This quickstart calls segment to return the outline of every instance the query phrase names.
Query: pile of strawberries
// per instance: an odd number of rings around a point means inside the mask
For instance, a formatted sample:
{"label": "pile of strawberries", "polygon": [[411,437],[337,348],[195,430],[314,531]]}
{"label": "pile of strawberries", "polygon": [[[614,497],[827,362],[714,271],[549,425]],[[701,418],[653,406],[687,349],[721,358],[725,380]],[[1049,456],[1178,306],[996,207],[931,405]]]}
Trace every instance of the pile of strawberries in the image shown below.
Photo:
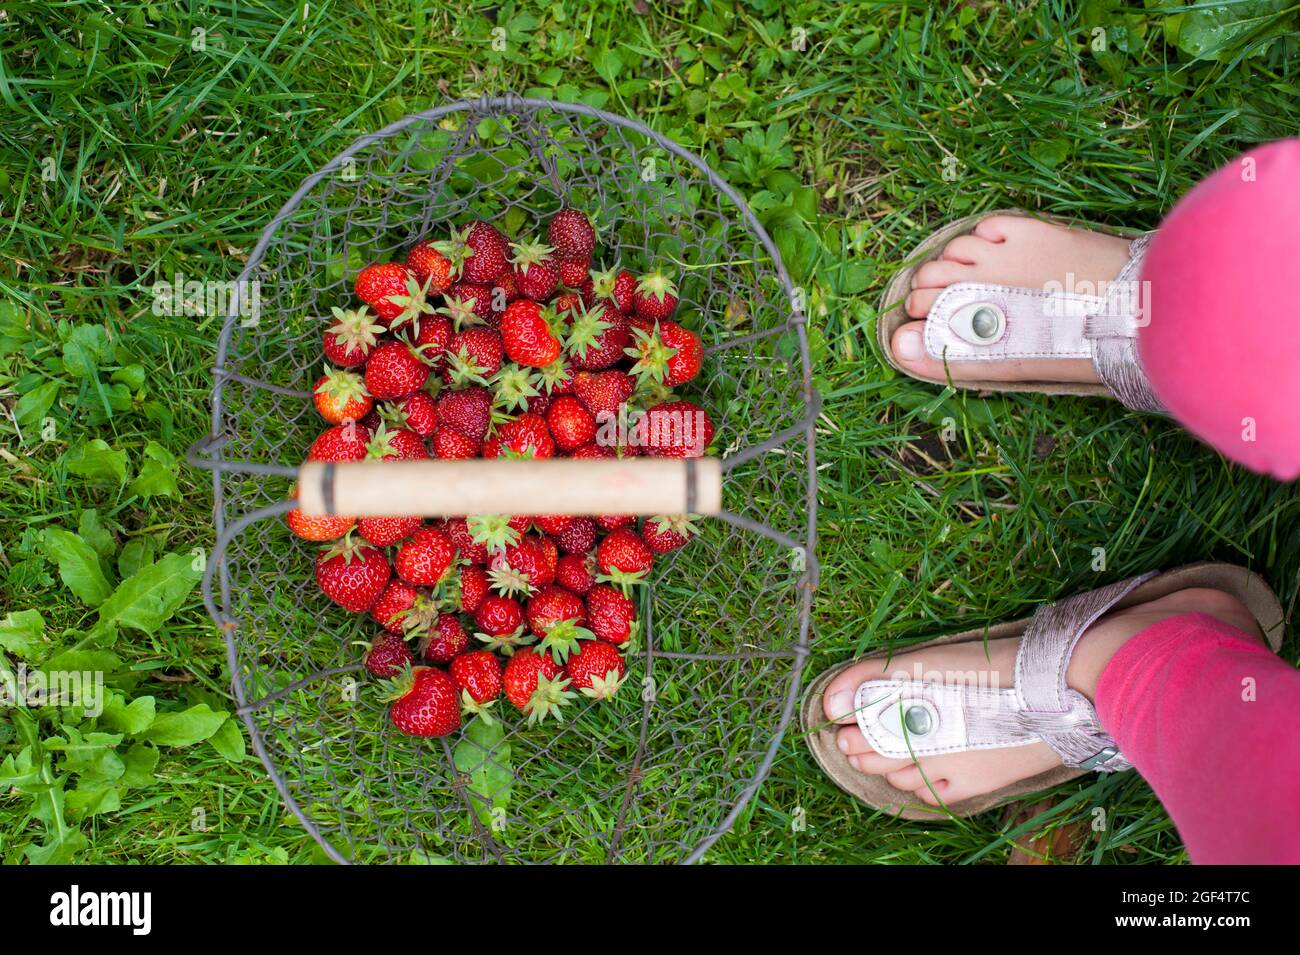
{"label": "pile of strawberries", "polygon": [[[354,288],[364,307],[333,310],[335,322],[324,334],[325,371],[315,385],[314,405],[330,426],[310,445],[308,460],[523,458],[700,455],[713,439],[713,425],[703,408],[672,393],[698,376],[703,352],[698,336],[674,320],[678,291],[668,276],[656,271],[639,277],[617,267],[593,272],[596,230],[583,212],[563,208],[547,223],[547,241],[511,242],[487,221],[475,221],[441,241],[417,241],[403,261],[371,264],[357,274]],[[315,560],[316,581],[330,599],[351,613],[368,613],[381,628],[364,655],[368,672],[386,681],[392,723],[405,733],[432,738],[452,733],[469,714],[483,714],[501,694],[533,723],[556,715],[578,695],[611,699],[627,677],[623,652],[639,631],[633,588],[645,580],[656,556],[684,546],[697,531],[690,515],[633,516],[477,515],[427,521],[416,515],[374,518],[308,517],[295,510],[286,515],[289,528],[305,541],[332,542]]]}

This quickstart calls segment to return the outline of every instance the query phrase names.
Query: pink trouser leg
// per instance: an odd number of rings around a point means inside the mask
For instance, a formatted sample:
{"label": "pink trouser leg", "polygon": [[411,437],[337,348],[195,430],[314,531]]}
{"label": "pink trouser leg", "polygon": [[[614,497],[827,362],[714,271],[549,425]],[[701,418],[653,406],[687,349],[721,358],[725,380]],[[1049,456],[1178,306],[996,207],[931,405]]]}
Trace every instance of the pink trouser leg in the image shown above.
{"label": "pink trouser leg", "polygon": [[1252,638],[1206,614],[1192,613],[1170,618],[1139,632],[1116,653],[1100,676],[1095,703],[1101,722],[1168,810],[1194,862],[1202,864],[1252,863],[1300,863],[1300,673]]}
{"label": "pink trouser leg", "polygon": [[1174,206],[1151,241],[1141,272],[1150,323],[1138,330],[1141,361],[1160,400],[1183,426],[1229,458],[1287,482],[1300,476],[1300,327],[1296,306],[1296,283],[1300,261],[1300,139],[1288,139],[1256,148],[1206,178]]}

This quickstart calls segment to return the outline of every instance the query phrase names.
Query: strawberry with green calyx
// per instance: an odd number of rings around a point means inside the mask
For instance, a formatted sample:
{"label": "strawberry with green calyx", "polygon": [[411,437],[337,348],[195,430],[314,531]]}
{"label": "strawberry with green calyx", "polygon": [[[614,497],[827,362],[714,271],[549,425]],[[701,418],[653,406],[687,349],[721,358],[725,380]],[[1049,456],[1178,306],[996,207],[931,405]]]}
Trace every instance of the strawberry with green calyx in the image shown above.
{"label": "strawberry with green calyx", "polygon": [[491,382],[495,397],[494,405],[507,413],[517,412],[529,409],[529,399],[538,397],[540,393],[538,386],[541,378],[536,371],[528,370],[512,362],[503,364]]}
{"label": "strawberry with green calyx", "polygon": [[637,619],[636,606],[630,598],[609,584],[595,583],[586,594],[588,627],[599,639],[615,645],[627,644],[636,631]]}
{"label": "strawberry with green calyx", "polygon": [[610,300],[618,311],[625,314],[634,311],[634,297],[637,285],[637,280],[630,271],[619,269],[617,265],[607,270],[591,273],[594,294],[599,298]]}
{"label": "strawberry with green calyx", "polygon": [[328,360],[342,367],[353,368],[364,364],[386,328],[377,323],[364,305],[357,310],[346,310],[336,307],[330,308],[335,321],[324,334],[323,353]]}
{"label": "strawberry with green calyx", "polygon": [[660,320],[650,332],[639,328],[631,330],[632,341],[624,354],[636,360],[631,373],[643,380],[649,380],[671,388],[684,384],[697,376],[702,366],[703,348],[698,336],[674,322]]}
{"label": "strawberry with green calyx", "polygon": [[571,366],[562,357],[539,370],[539,384],[545,395],[561,395],[571,393],[575,382],[574,372]]}
{"label": "strawberry with green calyx", "polygon": [[585,307],[581,297],[577,292],[567,291],[556,296],[550,303],[556,313],[570,323]]}
{"label": "strawberry with green calyx", "polygon": [[516,545],[521,538],[521,528],[517,526],[517,520],[514,516],[496,515],[472,515],[465,519],[467,529],[472,541],[485,549],[484,563],[492,553],[505,551],[509,547]]}
{"label": "strawberry with green calyx", "polygon": [[465,285],[453,286],[444,297],[444,303],[438,310],[439,315],[448,320],[456,333],[475,326],[483,325],[485,321],[480,300],[486,298],[481,286]]}
{"label": "strawberry with green calyx", "polygon": [[461,715],[458,687],[447,673],[434,667],[415,666],[405,668],[386,684],[384,699],[391,702],[389,713],[392,724],[400,731],[412,736],[434,738],[448,735],[461,727]]}
{"label": "strawberry with green calyx", "polygon": [[[453,336],[452,321],[442,314],[435,314],[422,320],[415,336],[413,345],[415,353],[435,371],[440,372],[445,360],[445,354]],[[436,378],[433,382],[436,391]]]}
{"label": "strawberry with green calyx", "polygon": [[489,379],[498,372],[504,359],[504,352],[501,336],[491,328],[473,327],[455,334],[448,346],[442,376],[443,382],[455,388],[464,388],[475,384],[486,386]]}
{"label": "strawberry with green calyx", "polygon": [[434,295],[442,294],[450,287],[454,279],[451,260],[436,248],[436,244],[421,240],[414,245],[406,256],[405,263],[414,273],[418,282],[427,289],[427,294]]}
{"label": "strawberry with green calyx", "polygon": [[632,298],[633,310],[643,319],[651,321],[661,321],[670,318],[676,308],[678,300],[678,290],[675,284],[665,275],[657,270],[643,276],[638,280]]}
{"label": "strawberry with green calyx", "polygon": [[547,224],[547,238],[557,257],[563,259],[589,260],[594,251],[597,238],[595,229],[589,218],[582,211],[572,208],[564,208],[555,214]]}
{"label": "strawberry with green calyx", "polygon": [[520,296],[540,302],[550,297],[556,290],[560,281],[560,271],[551,246],[540,243],[534,239],[527,242],[511,244],[512,255],[510,259],[512,266],[511,273],[516,289]]}
{"label": "strawberry with green calyx", "polygon": [[454,613],[441,613],[431,629],[430,627],[421,639],[420,648],[423,659],[432,663],[447,663],[470,647],[470,638],[458,615]]}
{"label": "strawberry with green calyx", "polygon": [[410,584],[418,586],[433,586],[441,583],[452,567],[455,557],[455,547],[445,533],[433,527],[423,527],[399,546],[394,559],[394,568],[400,578]]}
{"label": "strawberry with green calyx", "polygon": [[392,428],[404,428],[412,431],[422,438],[429,438],[437,428],[437,404],[435,398],[425,391],[420,391],[387,403],[379,411],[381,420]]}
{"label": "strawberry with green calyx", "polygon": [[428,457],[427,449],[419,435],[409,429],[401,428],[389,429],[386,424],[381,423],[367,445],[366,460],[421,460]]}
{"label": "strawberry with green calyx", "polygon": [[609,311],[602,305],[598,303],[576,316],[565,342],[575,368],[588,371],[599,370],[611,367],[623,359],[632,337],[632,332],[624,319],[616,312]]}
{"label": "strawberry with green calyx", "polygon": [[633,527],[621,527],[610,532],[598,545],[596,553],[597,565],[601,573],[598,579],[614,584],[625,591],[630,587],[644,582],[653,564],[654,554]]}
{"label": "strawberry with green calyx", "polygon": [[565,667],[565,674],[570,680],[572,687],[588,698],[602,700],[612,699],[627,678],[626,667],[623,657],[613,645],[604,641],[596,640],[582,645],[570,655]]}
{"label": "strawberry with green calyx", "polygon": [[552,583],[554,579],[554,573],[543,543],[537,536],[525,534],[514,544],[490,552],[488,568],[493,590],[512,596],[528,595]]}
{"label": "strawberry with green calyx", "polygon": [[478,630],[475,635],[476,639],[486,644],[488,649],[510,656],[519,648],[534,642],[535,637],[528,632],[524,624],[524,612],[522,606],[513,598],[496,594],[489,594],[482,601],[472,617]]}
{"label": "strawberry with green calyx", "polygon": [[645,519],[642,530],[642,538],[653,553],[662,554],[681,548],[700,532],[695,522],[699,516],[688,514],[655,516]]}
{"label": "strawberry with green calyx", "polygon": [[500,695],[503,687],[503,672],[499,659],[491,652],[483,649],[461,653],[450,662],[448,673],[461,691],[462,714],[479,716],[489,723],[493,720],[488,710]]}
{"label": "strawberry with green calyx", "polygon": [[531,647],[523,647],[510,658],[503,675],[503,688],[506,697],[520,712],[527,716],[529,725],[542,722],[550,717],[562,720],[562,707],[578,696],[568,689],[570,683],[562,668],[548,652],[535,650]]}
{"label": "strawberry with green calyx", "polygon": [[413,608],[419,596],[419,591],[402,580],[390,580],[369,610],[370,616],[388,632],[401,635],[406,633]]}
{"label": "strawberry with green calyx", "polygon": [[582,640],[594,640],[596,635],[584,626],[586,609],[581,598],[559,586],[548,586],[538,591],[530,600],[526,608],[526,615],[530,632],[541,638],[536,647],[548,651],[562,664]]}
{"label": "strawberry with green calyx", "polygon": [[546,459],[554,456],[556,446],[544,417],[532,412],[527,412],[497,428],[497,434],[485,442],[483,454],[484,458],[515,458]]}
{"label": "strawberry with green calyx", "polygon": [[406,297],[410,295],[409,283],[414,283],[417,290],[419,286],[413,271],[403,263],[376,263],[364,267],[354,278],[354,293],[370,307],[380,321],[390,323],[406,311],[407,303],[392,302],[393,296]]}
{"label": "strawberry with green calyx", "polygon": [[364,613],[375,603],[391,577],[392,569],[383,551],[368,544],[360,544],[349,534],[317,556],[315,564],[315,576],[319,587],[333,602],[353,613]]}
{"label": "strawberry with green calyx", "polygon": [[369,647],[363,658],[363,665],[369,673],[380,678],[394,678],[414,662],[414,658],[404,639],[393,633],[381,633],[369,644],[361,644]]}

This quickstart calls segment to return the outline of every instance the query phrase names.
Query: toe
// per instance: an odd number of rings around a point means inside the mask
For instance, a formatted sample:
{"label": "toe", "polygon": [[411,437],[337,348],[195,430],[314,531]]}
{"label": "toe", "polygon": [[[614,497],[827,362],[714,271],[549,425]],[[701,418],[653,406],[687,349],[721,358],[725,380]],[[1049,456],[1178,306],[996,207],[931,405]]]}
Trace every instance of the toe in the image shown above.
{"label": "toe", "polygon": [[907,766],[885,773],[886,780],[893,786],[898,789],[909,792],[925,786],[925,780],[919,768],[913,763],[909,763]]}
{"label": "toe", "polygon": [[908,759],[900,759],[887,757],[873,752],[868,752],[849,757],[850,764],[861,773],[868,775],[878,775],[882,776],[905,768],[913,763]]}
{"label": "toe", "polygon": [[975,235],[989,242],[998,243],[1006,241],[1013,231],[1022,226],[1027,221],[1033,221],[1020,216],[1002,215],[993,215],[982,218],[973,231]]}
{"label": "toe", "polygon": [[914,794],[919,801],[930,806],[939,806],[942,801],[946,803],[952,801],[948,794],[951,788],[950,780],[932,780],[932,786],[923,785],[914,791]]}
{"label": "toe", "polygon": [[854,723],[855,694],[859,686],[866,681],[877,678],[883,673],[884,662],[880,660],[863,660],[847,668],[828,684],[823,697],[823,709],[827,719],[835,723],[848,724]]}
{"label": "toe", "polygon": [[911,318],[922,319],[928,315],[935,301],[943,289],[916,289],[909,293],[904,304],[905,313]]}
{"label": "toe", "polygon": [[927,288],[941,288],[967,279],[972,273],[972,266],[957,262],[936,259],[921,265],[913,275],[912,289]]}
{"label": "toe", "polygon": [[837,748],[847,756],[853,756],[873,752],[872,748],[856,725],[842,727],[837,733]]}
{"label": "toe", "polygon": [[977,265],[984,257],[992,247],[989,241],[975,234],[965,234],[950,241],[943,251],[941,258],[947,261],[970,265]]}

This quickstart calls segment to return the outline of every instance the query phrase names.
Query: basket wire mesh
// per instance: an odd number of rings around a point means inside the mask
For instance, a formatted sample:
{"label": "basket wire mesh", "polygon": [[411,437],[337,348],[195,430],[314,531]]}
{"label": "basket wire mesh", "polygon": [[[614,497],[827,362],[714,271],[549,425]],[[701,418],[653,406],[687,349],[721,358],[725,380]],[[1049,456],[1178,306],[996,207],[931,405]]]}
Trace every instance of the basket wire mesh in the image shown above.
{"label": "basket wire mesh", "polygon": [[[804,313],[774,243],[741,197],[698,157],[640,123],[586,106],[505,95],[439,106],[361,138],[306,180],[267,226],[238,279],[216,350],[211,434],[191,448],[190,463],[212,471],[217,539],[203,582],[204,601],[226,640],[233,692],[255,749],[289,808],[335,861],[696,861],[735,822],[768,772],[798,698],[816,581],[814,424],[820,403],[812,383]],[[283,524],[288,488],[319,425],[308,391],[321,365],[319,341],[330,306],[350,304],[349,273],[362,264],[398,257],[415,240],[482,217],[512,232],[541,222],[562,204],[590,210],[602,231],[596,259],[634,269],[664,265],[679,272],[680,312],[691,315],[706,348],[705,368],[685,393],[714,417],[723,458],[725,510],[686,548],[661,557],[639,597],[644,636],[628,661],[631,680],[612,702],[580,701],[565,723],[531,727],[504,711],[505,737],[487,752],[467,735],[426,742],[392,731],[360,665],[355,642],[373,636],[373,622],[338,611],[313,584],[313,546],[292,537]],[[247,301],[256,286],[264,316],[248,316]]]}

